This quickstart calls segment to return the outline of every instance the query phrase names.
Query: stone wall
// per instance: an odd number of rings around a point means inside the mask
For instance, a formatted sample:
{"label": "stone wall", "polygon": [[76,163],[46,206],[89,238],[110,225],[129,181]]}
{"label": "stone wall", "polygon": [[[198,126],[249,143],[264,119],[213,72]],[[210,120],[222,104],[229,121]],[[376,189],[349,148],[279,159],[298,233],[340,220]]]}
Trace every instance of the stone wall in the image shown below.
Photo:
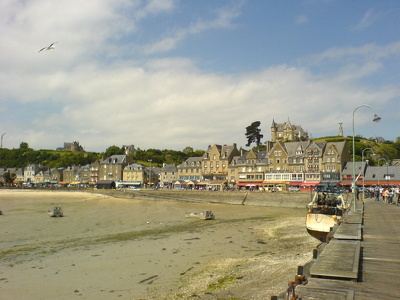
{"label": "stone wall", "polygon": [[138,191],[124,190],[94,190],[94,192],[108,195],[113,197],[130,199],[131,198],[146,200],[182,201],[186,202],[205,203],[218,203],[236,205],[270,206],[277,207],[307,208],[305,207],[311,200],[311,192],[277,192],[273,193],[269,192],[249,192],[243,191],[239,192],[229,191],[224,192],[216,191],[192,191],[170,190],[144,190]]}

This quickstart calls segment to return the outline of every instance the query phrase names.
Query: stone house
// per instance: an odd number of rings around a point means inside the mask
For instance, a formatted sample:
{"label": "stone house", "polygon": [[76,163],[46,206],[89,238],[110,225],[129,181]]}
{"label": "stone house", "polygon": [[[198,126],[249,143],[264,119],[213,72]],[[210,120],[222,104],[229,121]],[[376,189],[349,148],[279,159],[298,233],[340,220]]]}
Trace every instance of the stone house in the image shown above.
{"label": "stone house", "polygon": [[226,187],[228,183],[228,169],[233,157],[240,155],[240,152],[237,148],[236,142],[232,145],[218,145],[216,144],[212,146],[210,145],[207,150],[203,156],[202,163],[202,168],[203,180],[212,188],[216,190],[222,189]]}
{"label": "stone house", "polygon": [[79,167],[77,166],[69,166],[63,170],[63,181],[69,183],[75,183],[80,182],[80,176],[79,171],[78,173]]}
{"label": "stone house", "polygon": [[[192,181],[194,180],[199,182],[203,180],[202,175],[202,165],[203,157],[190,157],[185,161],[177,166],[178,177],[177,179],[181,181],[187,181],[191,180]],[[176,181],[175,179],[173,182]]]}
{"label": "stone house", "polygon": [[88,164],[84,166],[81,166],[78,170],[79,177],[79,181],[81,184],[85,184],[85,185],[89,184],[91,176],[90,165],[91,164]]}
{"label": "stone house", "polygon": [[282,141],[280,142],[291,141],[304,141],[309,139],[308,134],[300,125],[292,125],[288,118],[286,122],[278,124],[274,120],[272,121],[271,130],[271,141],[273,142]]}
{"label": "stone house", "polygon": [[308,181],[313,181],[318,182],[321,180],[322,164],[323,160],[324,148],[326,146],[326,142],[319,142],[317,143],[311,143],[307,149],[306,148],[305,167],[305,180]]}
{"label": "stone house", "polygon": [[97,162],[91,163],[89,169],[90,169],[90,173],[89,184],[91,185],[95,185],[99,180],[99,171],[100,161],[95,161]]}
{"label": "stone house", "polygon": [[24,168],[24,182],[29,183],[34,183],[35,181],[35,175],[41,171],[47,169],[46,167],[40,164],[30,164]]}
{"label": "stone house", "polygon": [[236,176],[235,180],[236,186],[241,188],[245,187],[247,189],[258,188],[262,186],[264,179],[264,175],[267,170],[268,164],[268,159],[266,151],[257,151],[251,150],[246,152],[241,156],[232,160],[230,166],[231,170],[236,169]]}
{"label": "stone house", "polygon": [[132,163],[132,157],[125,155],[113,155],[99,162],[99,180],[106,180],[121,181],[123,178],[123,171],[125,167],[131,163]]}
{"label": "stone house", "polygon": [[347,140],[342,142],[327,142],[324,149],[323,158],[321,169],[322,169],[321,178],[321,184],[333,185],[339,183],[341,180],[341,173],[343,169],[346,164],[350,159],[349,147]]}
{"label": "stone house", "polygon": [[145,180],[147,183],[147,171],[145,175],[145,169],[142,165],[135,163],[133,163],[126,166],[123,171],[123,179],[124,185],[129,186],[140,187],[144,184]]}
{"label": "stone house", "polygon": [[175,182],[178,178],[178,169],[176,165],[172,164],[165,164],[165,162],[160,170],[159,177],[160,187],[172,187],[174,181]]}

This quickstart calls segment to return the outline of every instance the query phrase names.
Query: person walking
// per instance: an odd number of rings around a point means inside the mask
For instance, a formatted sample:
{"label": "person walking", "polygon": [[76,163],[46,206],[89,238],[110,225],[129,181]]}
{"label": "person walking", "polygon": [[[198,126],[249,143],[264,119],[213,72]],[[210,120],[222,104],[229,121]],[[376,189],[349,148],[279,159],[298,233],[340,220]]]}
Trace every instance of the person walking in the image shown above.
{"label": "person walking", "polygon": [[374,190],[375,196],[375,200],[378,201],[379,201],[380,194],[380,190],[378,186],[376,186]]}
{"label": "person walking", "polygon": [[382,195],[384,203],[388,204],[389,198],[388,200],[389,196],[389,192],[387,188],[385,188],[382,193]]}

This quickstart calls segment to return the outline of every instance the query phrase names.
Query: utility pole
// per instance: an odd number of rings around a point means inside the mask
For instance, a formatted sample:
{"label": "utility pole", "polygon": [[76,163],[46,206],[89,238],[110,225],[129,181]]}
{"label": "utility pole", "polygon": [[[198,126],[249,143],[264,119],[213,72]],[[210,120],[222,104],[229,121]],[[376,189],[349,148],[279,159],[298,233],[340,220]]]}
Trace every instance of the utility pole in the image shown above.
{"label": "utility pole", "polygon": [[2,134],[1,137],[1,148],[3,148],[3,138],[6,133],[6,132]]}

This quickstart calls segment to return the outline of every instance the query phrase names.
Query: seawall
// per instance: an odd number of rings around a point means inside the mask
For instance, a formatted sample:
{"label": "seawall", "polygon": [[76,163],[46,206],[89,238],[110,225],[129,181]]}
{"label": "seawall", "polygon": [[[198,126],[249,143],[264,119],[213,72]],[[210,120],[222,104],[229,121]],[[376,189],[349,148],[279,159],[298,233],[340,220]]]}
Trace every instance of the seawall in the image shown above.
{"label": "seawall", "polygon": [[269,206],[276,207],[305,208],[307,204],[311,201],[311,196],[310,192],[266,192],[228,191],[224,192],[216,191],[192,191],[170,190],[142,190],[138,191],[124,190],[115,190],[99,189],[92,192],[119,198],[147,200],[179,201],[201,203],[215,203],[235,205]]}

